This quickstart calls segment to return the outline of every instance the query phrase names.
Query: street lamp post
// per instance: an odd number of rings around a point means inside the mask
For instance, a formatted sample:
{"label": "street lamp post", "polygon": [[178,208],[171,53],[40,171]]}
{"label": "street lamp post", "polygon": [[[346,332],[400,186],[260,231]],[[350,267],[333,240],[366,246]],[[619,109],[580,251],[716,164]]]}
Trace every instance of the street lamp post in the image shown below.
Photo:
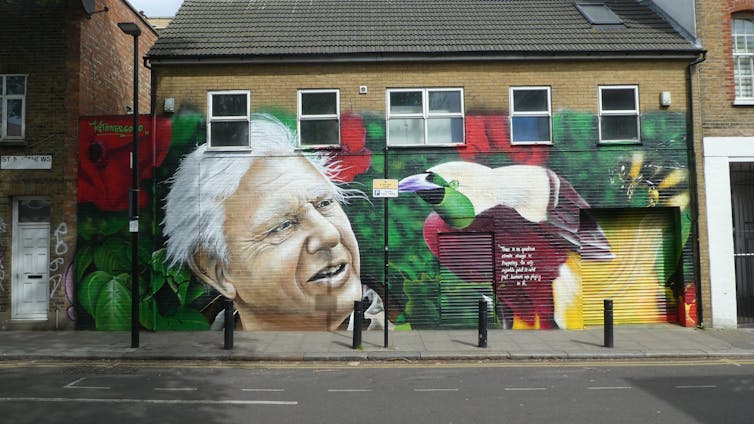
{"label": "street lamp post", "polygon": [[139,189],[138,150],[138,142],[139,94],[138,87],[139,75],[138,68],[139,62],[138,43],[141,31],[138,25],[132,22],[122,22],[117,24],[122,32],[133,37],[134,44],[133,49],[133,102],[132,109],[133,115],[131,168],[132,172],[132,186],[129,192],[129,230],[131,234],[132,250],[131,277],[131,348],[139,348],[139,261],[138,257],[139,227],[138,195]]}

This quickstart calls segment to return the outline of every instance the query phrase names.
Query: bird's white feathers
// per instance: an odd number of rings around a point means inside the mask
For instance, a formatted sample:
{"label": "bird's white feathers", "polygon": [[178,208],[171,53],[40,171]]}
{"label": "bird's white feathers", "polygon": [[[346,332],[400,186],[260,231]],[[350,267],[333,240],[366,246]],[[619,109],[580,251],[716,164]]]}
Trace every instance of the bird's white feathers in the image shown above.
{"label": "bird's white feathers", "polygon": [[457,161],[444,163],[428,170],[440,176],[456,190],[467,197],[474,207],[474,212],[477,216],[486,210],[499,205],[503,205],[514,209],[524,218],[531,222],[539,223],[546,220],[548,216],[548,207],[552,198],[558,199],[559,179],[554,179],[555,184],[551,184],[553,180],[548,174],[549,170],[540,166],[524,165],[516,165],[493,168],[474,163]]}
{"label": "bird's white feathers", "polygon": [[589,215],[581,216],[580,211],[590,207],[570,184],[548,168],[532,165],[515,165],[493,168],[470,162],[455,161],[441,164],[427,170],[441,176],[451,187],[467,197],[474,207],[474,212],[477,216],[487,210],[500,205],[513,209],[524,219],[539,226],[552,235],[562,238],[581,251],[582,257],[588,259],[609,259],[613,257],[609,243],[602,230],[594,219]]}

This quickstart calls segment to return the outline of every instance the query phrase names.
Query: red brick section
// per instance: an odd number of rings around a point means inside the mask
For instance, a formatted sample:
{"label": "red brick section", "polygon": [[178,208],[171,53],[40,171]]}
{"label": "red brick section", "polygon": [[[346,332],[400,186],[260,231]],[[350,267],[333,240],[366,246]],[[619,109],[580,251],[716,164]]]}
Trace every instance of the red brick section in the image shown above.
{"label": "red brick section", "polygon": [[708,50],[707,60],[700,65],[702,121],[705,136],[730,136],[753,135],[751,122],[754,122],[754,106],[734,106],[735,92],[733,73],[732,41],[731,34],[731,17],[738,13],[750,13],[754,16],[754,0],[697,0],[697,24],[699,37],[704,48]]}
{"label": "red brick section", "polygon": [[[156,39],[156,34],[124,0],[109,0],[98,3],[98,7],[106,4],[110,11],[86,18],[80,1],[60,0],[24,0],[22,8],[18,2],[0,2],[0,74],[18,73],[27,75],[26,120],[26,138],[23,143],[0,144],[0,155],[53,155],[52,170],[0,171],[0,219],[7,225],[5,233],[0,233],[0,249],[4,249],[3,265],[6,277],[2,283],[5,290],[0,290],[0,328],[54,328],[58,317],[63,328],[72,324],[65,317],[66,300],[61,290],[57,290],[50,308],[48,322],[22,326],[10,321],[12,246],[11,234],[12,212],[11,199],[15,196],[49,196],[52,202],[51,223],[53,233],[63,223],[68,232],[58,235],[68,248],[63,267],[71,264],[76,245],[76,201],[78,158],[78,121],[80,116],[96,114],[125,114],[132,101],[133,39],[119,30],[117,22],[136,22],[142,29],[140,40],[140,57],[144,56]],[[140,113],[150,113],[151,74],[140,61]]]}

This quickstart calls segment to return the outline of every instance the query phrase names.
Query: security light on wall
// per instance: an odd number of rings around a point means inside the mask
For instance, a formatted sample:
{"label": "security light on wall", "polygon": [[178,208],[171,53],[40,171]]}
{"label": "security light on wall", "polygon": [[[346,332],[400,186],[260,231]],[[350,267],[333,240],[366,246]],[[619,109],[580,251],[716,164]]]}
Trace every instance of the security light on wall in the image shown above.
{"label": "security light on wall", "polygon": [[668,91],[662,91],[664,92],[660,92],[660,105],[663,107],[667,107],[671,106],[672,101],[671,97],[671,93]]}
{"label": "security light on wall", "polygon": [[175,110],[175,99],[173,98],[165,98],[164,101],[163,107],[163,111],[167,113],[173,113]]}
{"label": "security light on wall", "polygon": [[368,92],[368,87],[366,85],[363,85],[359,86],[359,93],[362,94],[367,94]]}

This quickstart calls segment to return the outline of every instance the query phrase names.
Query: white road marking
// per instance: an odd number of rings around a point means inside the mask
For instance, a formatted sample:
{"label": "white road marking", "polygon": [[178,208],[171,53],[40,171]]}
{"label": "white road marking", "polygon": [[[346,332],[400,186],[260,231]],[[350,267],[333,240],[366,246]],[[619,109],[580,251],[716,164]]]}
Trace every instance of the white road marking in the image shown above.
{"label": "white road marking", "polygon": [[161,388],[157,387],[159,388],[154,388],[155,391],[194,391],[198,390],[197,388],[189,387],[175,387],[173,388],[169,387]]}
{"label": "white road marking", "polygon": [[369,389],[328,389],[328,392],[370,392],[373,390]]}
{"label": "white road marking", "polygon": [[678,385],[680,386],[675,386],[676,389],[693,389],[712,388],[717,388],[717,386],[715,385]]}
{"label": "white road marking", "polygon": [[627,386],[606,386],[604,387],[600,386],[596,386],[598,387],[588,387],[589,390],[625,390],[630,389],[633,387]]}
{"label": "white road marking", "polygon": [[541,387],[533,387],[531,388],[506,388],[503,390],[508,391],[543,391],[548,389]]}
{"label": "white road marking", "polygon": [[148,404],[194,404],[217,405],[298,405],[298,401],[278,401],[256,400],[174,400],[146,399],[133,399],[123,398],[119,399],[91,398],[68,398],[54,397],[50,398],[40,397],[0,397],[0,402],[57,402],[61,403],[65,402],[94,403],[110,403],[123,404],[127,403]]}
{"label": "white road marking", "polygon": [[430,388],[426,389],[412,389],[416,392],[456,392],[460,389],[456,388]]}
{"label": "white road marking", "polygon": [[83,389],[104,390],[109,390],[110,388],[111,387],[101,386],[81,386],[75,385],[78,383],[84,380],[86,378],[80,378],[62,387],[65,389]]}
{"label": "white road marking", "polygon": [[242,391],[247,392],[283,392],[286,390],[284,389],[266,389],[262,388],[258,389],[252,388],[243,388]]}

